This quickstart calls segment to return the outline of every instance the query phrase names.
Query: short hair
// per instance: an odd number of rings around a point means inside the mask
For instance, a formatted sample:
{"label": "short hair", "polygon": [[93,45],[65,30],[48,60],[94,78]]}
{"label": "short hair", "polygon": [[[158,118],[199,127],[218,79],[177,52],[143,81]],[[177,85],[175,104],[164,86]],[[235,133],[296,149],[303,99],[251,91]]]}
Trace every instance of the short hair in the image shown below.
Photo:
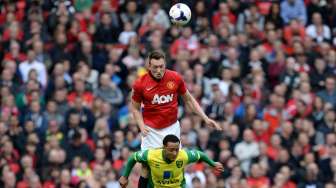
{"label": "short hair", "polygon": [[201,183],[201,181],[199,177],[196,176],[192,178],[192,183]]}
{"label": "short hair", "polygon": [[148,57],[149,60],[154,59],[158,60],[159,59],[165,59],[165,56],[163,52],[159,51],[154,51],[150,53]]}
{"label": "short hair", "polygon": [[165,146],[169,143],[167,142],[176,143],[180,143],[180,140],[177,136],[170,134],[166,136],[165,136],[163,140],[163,145]]}
{"label": "short hair", "polygon": [[330,79],[335,80],[335,77],[333,75],[329,74],[328,74],[325,79],[325,80]]}

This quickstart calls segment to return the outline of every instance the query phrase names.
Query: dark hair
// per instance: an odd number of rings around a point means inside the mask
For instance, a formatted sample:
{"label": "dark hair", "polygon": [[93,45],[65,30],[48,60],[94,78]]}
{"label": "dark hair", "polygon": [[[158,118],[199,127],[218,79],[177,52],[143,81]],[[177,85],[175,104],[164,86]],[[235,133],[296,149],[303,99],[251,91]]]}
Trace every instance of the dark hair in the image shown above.
{"label": "dark hair", "polygon": [[72,133],[71,138],[73,140],[78,140],[82,138],[82,136],[79,130],[76,130]]}
{"label": "dark hair", "polygon": [[328,74],[325,79],[325,80],[330,79],[336,80],[335,79],[335,77],[333,75],[329,74]]}
{"label": "dark hair", "polygon": [[196,176],[192,178],[192,183],[195,183],[193,182],[197,183],[196,182],[199,183],[201,182],[200,178],[199,178]]}
{"label": "dark hair", "polygon": [[165,136],[163,140],[163,145],[165,146],[169,143],[167,142],[176,143],[180,143],[180,141],[178,137],[174,135],[170,134],[166,136]]}
{"label": "dark hair", "polygon": [[148,57],[149,60],[154,59],[158,60],[159,59],[165,59],[165,56],[163,52],[159,51],[154,51],[150,53]]}

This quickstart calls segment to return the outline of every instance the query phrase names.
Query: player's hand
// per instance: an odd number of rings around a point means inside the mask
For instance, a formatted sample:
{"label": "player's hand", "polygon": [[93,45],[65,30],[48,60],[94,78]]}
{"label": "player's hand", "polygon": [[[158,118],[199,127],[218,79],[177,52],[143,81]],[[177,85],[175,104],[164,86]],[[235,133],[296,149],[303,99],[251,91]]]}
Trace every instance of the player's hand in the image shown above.
{"label": "player's hand", "polygon": [[128,178],[124,177],[126,176],[121,176],[119,180],[119,183],[122,188],[126,188],[128,184]]}
{"label": "player's hand", "polygon": [[143,136],[147,136],[149,132],[149,128],[144,126],[145,127],[140,128],[140,130]]}
{"label": "player's hand", "polygon": [[208,117],[205,121],[206,125],[212,128],[216,128],[215,129],[220,131],[221,130],[222,130],[221,126],[215,121],[209,118]]}
{"label": "player's hand", "polygon": [[223,167],[222,163],[218,162],[215,162],[215,164],[214,169],[218,172],[223,172],[224,171],[224,167]]}

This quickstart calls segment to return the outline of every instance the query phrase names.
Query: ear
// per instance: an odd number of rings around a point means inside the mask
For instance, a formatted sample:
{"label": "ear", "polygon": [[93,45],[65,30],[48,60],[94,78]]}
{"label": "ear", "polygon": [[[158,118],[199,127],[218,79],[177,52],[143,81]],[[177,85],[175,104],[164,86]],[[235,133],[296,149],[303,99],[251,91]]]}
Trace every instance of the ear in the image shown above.
{"label": "ear", "polygon": [[144,65],[147,70],[149,69],[150,63],[150,59],[148,57],[145,62],[145,65]]}

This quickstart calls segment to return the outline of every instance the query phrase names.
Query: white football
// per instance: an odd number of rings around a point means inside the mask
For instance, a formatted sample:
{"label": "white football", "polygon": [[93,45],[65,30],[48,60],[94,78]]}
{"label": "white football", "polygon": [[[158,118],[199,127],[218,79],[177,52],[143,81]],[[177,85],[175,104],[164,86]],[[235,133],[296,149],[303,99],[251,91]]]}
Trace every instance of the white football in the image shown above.
{"label": "white football", "polygon": [[191,17],[191,11],[188,5],[182,3],[178,3],[174,5],[170,8],[169,15],[169,17],[172,23],[176,25],[184,25],[188,23],[190,21]]}

